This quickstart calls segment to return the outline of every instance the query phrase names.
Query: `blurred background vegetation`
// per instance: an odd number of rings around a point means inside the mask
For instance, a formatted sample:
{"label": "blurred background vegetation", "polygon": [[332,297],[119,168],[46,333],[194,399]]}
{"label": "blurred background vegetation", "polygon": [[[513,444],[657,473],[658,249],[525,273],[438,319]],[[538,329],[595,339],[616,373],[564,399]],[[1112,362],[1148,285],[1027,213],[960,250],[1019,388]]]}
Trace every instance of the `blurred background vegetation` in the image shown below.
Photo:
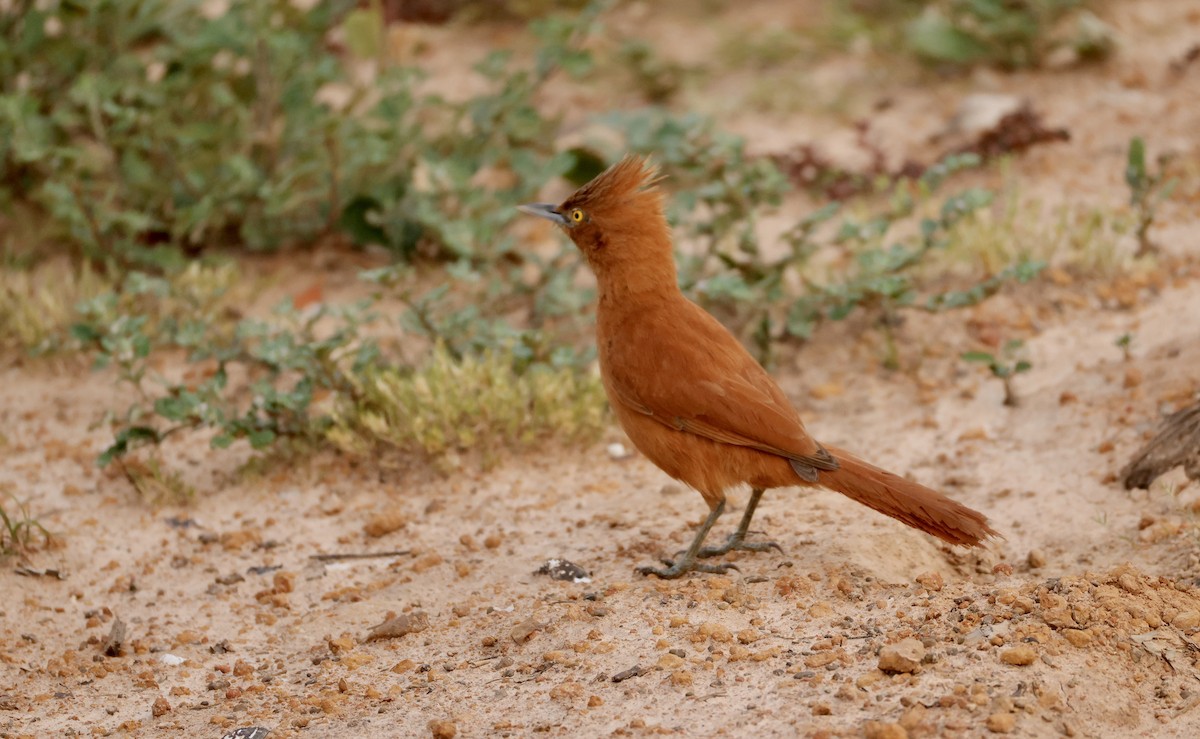
{"label": "blurred background vegetation", "polygon": [[[896,364],[890,331],[900,310],[948,310],[980,301],[1010,281],[1034,279],[1058,244],[1069,244],[1082,227],[1109,238],[1137,220],[1131,215],[1071,224],[1037,248],[993,252],[960,280],[930,279],[926,266],[967,238],[994,244],[996,218],[1021,221],[981,187],[948,188],[956,173],[985,164],[995,152],[959,150],[925,166],[848,172],[825,162],[750,155],[744,140],[678,103],[680,93],[717,67],[767,69],[862,44],[940,74],[1037,66],[1056,53],[1085,64],[1111,54],[1114,36],[1081,0],[829,0],[816,31],[779,28],[752,38],[726,38],[708,69],[664,58],[649,39],[613,33],[604,23],[616,0],[404,0],[4,0],[0,5],[0,347],[15,355],[85,352],[137,390],[133,404],[111,415],[103,464],[187,430],[204,430],[218,449],[242,440],[259,449],[330,444],[353,454],[392,446],[440,455],[488,444],[519,447],[547,438],[594,438],[606,423],[588,344],[591,286],[569,242],[531,249],[515,204],[564,195],[628,151],[648,153],[670,174],[671,216],[681,247],[681,286],[735,329],[766,363],[781,343],[805,341],[819,324],[865,310],[889,337],[882,361]],[[318,249],[370,256],[359,300],[344,304],[293,297],[269,311],[254,309],[254,255]],[[407,50],[403,29],[417,21],[466,30],[485,23],[511,29],[493,49],[479,51],[470,80],[449,88]],[[547,86],[569,89],[600,77],[629,91],[581,122]],[[816,203],[766,244],[759,219],[799,187]],[[1142,161],[1140,217],[1150,216],[1165,183]],[[831,249],[851,256],[833,268],[816,264],[814,256]],[[165,372],[163,355],[191,369]],[[703,12],[720,12],[725,2],[705,0]]]}

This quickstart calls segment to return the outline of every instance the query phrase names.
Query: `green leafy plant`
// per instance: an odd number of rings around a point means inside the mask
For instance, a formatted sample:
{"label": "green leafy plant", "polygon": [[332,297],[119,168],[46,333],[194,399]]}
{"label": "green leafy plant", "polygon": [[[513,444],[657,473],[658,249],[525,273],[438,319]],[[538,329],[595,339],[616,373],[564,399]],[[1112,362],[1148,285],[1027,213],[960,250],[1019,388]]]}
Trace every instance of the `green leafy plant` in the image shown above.
{"label": "green leafy plant", "polygon": [[964,361],[982,364],[990,371],[992,375],[1002,381],[1004,389],[1004,405],[1014,407],[1018,405],[1018,399],[1013,384],[1014,378],[1018,375],[1029,371],[1033,367],[1029,361],[1019,356],[1020,352],[1024,345],[1023,340],[1013,339],[1005,343],[998,357],[992,353],[980,351],[972,351],[963,353],[961,357]]}
{"label": "green leafy plant", "polygon": [[[919,269],[935,254],[947,250],[954,227],[991,202],[991,193],[974,188],[947,198],[933,216],[920,217],[919,211],[954,172],[979,165],[974,155],[954,156],[928,170],[916,183],[898,183],[885,210],[867,219],[844,213],[844,206],[833,202],[803,217],[780,236],[788,250],[773,256],[759,242],[757,215],[780,200],[785,187],[778,170],[766,160],[746,161],[740,139],[703,134],[703,128],[670,119],[636,132],[658,142],[664,161],[684,187],[675,193],[672,216],[702,248],[679,254],[681,286],[749,336],[762,361],[769,361],[773,345],[780,340],[809,338],[822,321],[844,319],[859,309],[877,313],[888,343],[884,363],[894,367],[897,361],[892,332],[896,310],[910,306],[934,312],[976,304],[1011,280],[1027,281],[1037,275],[1044,263],[1022,259],[964,288],[926,294],[920,300]],[[832,251],[853,255],[850,267],[820,280],[814,275],[813,256]],[[917,238],[887,239],[913,219],[917,221]]]}
{"label": "green leafy plant", "polygon": [[[507,52],[492,53],[476,68],[493,89],[459,103],[417,91],[420,70],[386,63],[365,83],[355,76],[354,49],[378,62],[383,17],[378,9],[353,11],[351,0],[334,0],[303,11],[287,0],[232,4],[216,13],[211,4],[155,0],[134,4],[102,0],[93,4],[31,4],[27,12],[0,15],[0,104],[0,183],[6,200],[32,203],[43,210],[56,236],[93,261],[162,269],[179,266],[178,248],[193,252],[218,244],[270,251],[343,230],[359,243],[380,242],[408,260],[422,253],[442,258],[502,258],[513,249],[504,227],[513,217],[505,204],[520,202],[570,166],[570,157],[552,150],[557,121],[543,117],[532,101],[541,84],[558,69],[577,75],[588,70],[591,57],[577,46],[606,3],[595,2],[574,17],[551,16],[532,25],[541,44],[531,65],[517,68]],[[326,33],[345,19],[351,56],[343,59],[326,49]],[[500,185],[481,189],[480,179],[489,172]]]}
{"label": "green leafy plant", "polygon": [[326,227],[339,206],[335,151],[357,151],[366,131],[356,120],[342,118],[316,100],[316,92],[342,75],[335,57],[316,53],[327,27],[349,7],[349,3],[322,3],[305,12],[282,0],[230,4],[223,14],[211,13],[202,3],[155,0],[134,4],[102,0],[86,5],[67,3],[27,4],[26,13],[4,14],[0,34],[10,40],[0,54],[0,126],[0,180],[13,196],[41,205],[58,234],[90,259],[161,266],[172,263],[173,251],[152,247],[167,244],[193,249],[233,241],[258,250],[309,239]]}
{"label": "green leafy plant", "polygon": [[386,447],[422,451],[452,466],[460,452],[481,451],[489,460],[498,449],[520,449],[552,439],[565,442],[597,439],[607,423],[604,394],[598,376],[569,366],[529,365],[510,352],[490,351],[459,359],[439,343],[427,360],[414,369],[378,368],[356,377],[356,393],[345,396],[336,411],[327,437],[340,448],[357,453],[370,453]]}
{"label": "green leafy plant", "polygon": [[[82,319],[72,330],[77,340],[95,353],[97,365],[114,367],[120,380],[135,390],[135,401],[114,419],[114,439],[97,459],[102,466],[119,459],[122,470],[147,501],[187,500],[194,492],[160,460],[129,458],[141,447],[156,448],[177,434],[208,432],[212,448],[223,449],[243,440],[255,451],[330,443],[348,453],[364,453],[389,446],[442,459],[477,449],[487,455],[503,447],[522,447],[551,437],[568,442],[594,438],[605,425],[603,393],[599,381],[570,350],[550,344],[533,331],[480,334],[481,318],[458,316],[456,325],[430,326],[430,336],[446,334],[463,341],[454,350],[438,340],[431,355],[399,363],[363,330],[379,319],[370,299],[348,306],[321,305],[297,312],[287,301],[265,318],[220,320],[224,306],[217,296],[188,297],[191,284],[132,272],[120,294],[109,293],[81,307]],[[155,369],[163,352],[185,352],[190,366],[183,382]],[[152,321],[139,307],[153,303],[163,306],[162,317]]]}
{"label": "green leafy plant", "polygon": [[1168,179],[1164,172],[1164,161],[1160,160],[1158,171],[1152,172],[1147,168],[1144,142],[1141,137],[1133,137],[1129,144],[1125,174],[1125,179],[1130,191],[1130,204],[1134,211],[1135,222],[1135,234],[1139,247],[1138,255],[1152,252],[1155,248],[1149,236],[1149,231],[1155,220],[1158,207],[1170,197],[1177,183],[1175,179]]}
{"label": "green leafy plant", "polygon": [[1131,353],[1134,337],[1133,333],[1125,332],[1115,340],[1114,345],[1121,350],[1124,360],[1128,362],[1132,357]]}
{"label": "green leafy plant", "polygon": [[[133,272],[120,296],[112,292],[81,306],[81,321],[71,329],[78,342],[95,352],[97,366],[114,366],[120,380],[135,389],[138,399],[117,420],[114,442],[98,457],[101,466],[146,444],[158,445],[171,436],[185,430],[213,429],[212,446],[222,449],[243,438],[255,449],[264,449],[280,439],[311,440],[320,436],[329,420],[313,404],[317,393],[354,392],[349,373],[361,370],[379,356],[377,344],[359,337],[359,327],[373,319],[364,306],[321,307],[302,315],[286,303],[277,308],[271,319],[216,320],[215,303],[207,307],[188,297],[187,285]],[[190,381],[180,382],[156,372],[151,356],[156,349],[182,349],[200,369]],[[165,305],[193,305],[191,310],[165,314],[155,321],[128,303],[129,294]]]}
{"label": "green leafy plant", "polygon": [[[930,4],[907,26],[906,43],[918,57],[930,63],[963,66],[984,63],[1011,69],[1038,66],[1052,50],[1066,46],[1080,58],[1087,60],[1102,59],[1110,53],[1114,44],[1112,31],[1091,13],[1080,10],[1084,0],[943,0]],[[1075,17],[1075,26],[1069,34],[1056,32],[1073,13]]]}
{"label": "green leafy plant", "polygon": [[894,223],[912,214],[913,203],[903,198],[899,209],[865,222],[843,221],[835,239],[842,245],[857,244],[854,268],[833,282],[811,285],[807,294],[794,301],[788,309],[786,331],[791,335],[806,339],[821,320],[842,320],[856,310],[877,311],[886,342],[884,365],[892,369],[900,365],[893,329],[898,309],[913,307],[928,311],[943,311],[977,304],[1011,281],[1025,282],[1035,277],[1045,266],[1043,262],[1022,260],[963,288],[929,293],[920,298],[919,268],[936,253],[945,251],[950,244],[950,235],[957,224],[991,202],[992,195],[985,190],[969,189],[944,200],[936,216],[919,218],[917,238],[889,243],[883,240]]}
{"label": "green leafy plant", "polygon": [[1134,254],[1123,246],[1123,237],[1130,229],[1131,218],[1124,210],[1079,202],[1050,205],[1024,195],[1024,187],[1015,177],[1006,176],[995,204],[958,223],[949,235],[952,242],[947,251],[948,260],[993,274],[1023,262],[1041,262],[1082,275],[1111,276],[1129,267]]}
{"label": "green leafy plant", "polygon": [[0,499],[0,556],[24,555],[38,548],[50,546],[54,540],[53,535],[29,511],[28,507],[10,494],[6,494],[9,504]]}
{"label": "green leafy plant", "polygon": [[[351,2],[322,3],[310,14],[283,0],[232,5],[220,12],[196,2],[176,4],[151,0],[136,6],[103,0],[88,8],[49,3],[0,17],[0,36],[15,42],[0,45],[0,180],[4,200],[39,207],[55,236],[112,274],[112,288],[84,296],[71,331],[73,339],[135,391],[136,400],[114,420],[114,440],[98,459],[103,465],[181,433],[206,430],[218,449],[242,440],[259,450],[284,442],[320,442],[331,424],[333,406],[355,407],[365,377],[387,377],[378,344],[362,335],[374,302],[302,312],[283,306],[268,318],[238,319],[225,311],[234,275],[182,257],[215,244],[271,250],[341,231],[359,244],[382,243],[403,262],[374,276],[384,289],[401,284],[402,325],[445,346],[455,361],[470,362],[482,352],[504,349],[514,372],[538,374],[552,361],[572,372],[582,363],[535,328],[514,328],[499,316],[525,301],[535,324],[579,310],[562,256],[543,261],[525,255],[508,229],[517,204],[577,163],[572,153],[554,151],[558,120],[541,114],[535,96],[552,74],[586,74],[592,57],[579,46],[608,2],[595,1],[577,15],[550,15],[531,24],[538,45],[528,63],[507,52],[491,53],[475,68],[488,87],[463,101],[417,92],[420,71],[390,64],[379,41],[384,33],[379,8],[354,9]],[[448,265],[452,288],[421,289],[406,264],[422,260]],[[151,461],[124,465],[155,489],[182,489],[171,472]],[[191,365],[182,381],[173,373],[157,371],[162,353],[185,354]],[[342,23],[349,54],[330,54],[325,34]],[[536,278],[513,291],[507,280],[532,260]],[[352,70],[362,58],[380,67],[365,85]],[[6,303],[36,303],[25,289]],[[396,373],[421,364],[419,356],[403,360]]]}
{"label": "green leafy plant", "polygon": [[523,257],[507,227],[517,216],[515,205],[530,200],[548,180],[566,173],[575,162],[571,154],[553,149],[559,120],[542,114],[536,104],[537,93],[550,77],[560,71],[575,77],[588,73],[592,65],[591,55],[579,47],[608,2],[595,2],[573,17],[551,16],[530,25],[539,44],[531,66],[516,66],[511,51],[492,51],[474,69],[490,85],[487,91],[457,103],[436,94],[414,98],[410,89],[401,85],[394,97],[381,100],[369,117],[386,133],[371,144],[386,166],[355,192],[342,215],[341,225],[356,243],[382,243],[407,262],[421,255],[444,261],[458,261],[463,269],[487,268],[500,261],[521,262]]}

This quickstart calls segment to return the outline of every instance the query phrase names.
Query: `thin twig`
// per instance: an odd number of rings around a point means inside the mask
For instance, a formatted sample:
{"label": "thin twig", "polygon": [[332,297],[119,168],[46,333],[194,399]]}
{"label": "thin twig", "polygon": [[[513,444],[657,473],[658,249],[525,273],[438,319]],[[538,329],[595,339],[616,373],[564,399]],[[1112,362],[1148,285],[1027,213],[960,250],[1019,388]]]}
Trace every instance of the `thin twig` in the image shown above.
{"label": "thin twig", "polygon": [[340,553],[311,555],[310,559],[323,562],[351,560],[357,560],[377,558],[384,558],[405,556],[411,554],[412,550],[396,550],[390,551],[373,553],[369,552],[359,553]]}
{"label": "thin twig", "polygon": [[330,172],[329,213],[327,218],[326,233],[334,233],[341,215],[339,179],[340,158],[337,138],[332,132],[326,131],[326,142],[330,163]]}

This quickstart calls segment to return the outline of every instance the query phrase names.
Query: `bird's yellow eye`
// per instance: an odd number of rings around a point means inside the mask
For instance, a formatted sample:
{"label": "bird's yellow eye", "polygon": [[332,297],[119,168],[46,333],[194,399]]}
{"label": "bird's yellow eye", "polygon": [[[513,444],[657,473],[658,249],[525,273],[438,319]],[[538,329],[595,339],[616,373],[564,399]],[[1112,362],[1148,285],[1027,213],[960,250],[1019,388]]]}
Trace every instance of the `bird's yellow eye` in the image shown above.
{"label": "bird's yellow eye", "polygon": [[579,209],[574,209],[570,212],[569,216],[572,221],[576,223],[581,223],[584,219],[584,213]]}

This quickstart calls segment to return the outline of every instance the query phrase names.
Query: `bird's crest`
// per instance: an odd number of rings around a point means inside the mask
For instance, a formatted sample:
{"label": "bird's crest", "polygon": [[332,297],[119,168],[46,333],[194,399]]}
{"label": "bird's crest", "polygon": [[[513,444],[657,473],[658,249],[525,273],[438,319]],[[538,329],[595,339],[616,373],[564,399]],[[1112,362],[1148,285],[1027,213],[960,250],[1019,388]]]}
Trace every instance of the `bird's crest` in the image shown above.
{"label": "bird's crest", "polygon": [[579,189],[564,202],[564,207],[580,207],[593,210],[620,205],[640,195],[647,195],[656,199],[659,195],[656,187],[665,177],[644,157],[636,155],[626,155],[622,160],[611,166]]}

